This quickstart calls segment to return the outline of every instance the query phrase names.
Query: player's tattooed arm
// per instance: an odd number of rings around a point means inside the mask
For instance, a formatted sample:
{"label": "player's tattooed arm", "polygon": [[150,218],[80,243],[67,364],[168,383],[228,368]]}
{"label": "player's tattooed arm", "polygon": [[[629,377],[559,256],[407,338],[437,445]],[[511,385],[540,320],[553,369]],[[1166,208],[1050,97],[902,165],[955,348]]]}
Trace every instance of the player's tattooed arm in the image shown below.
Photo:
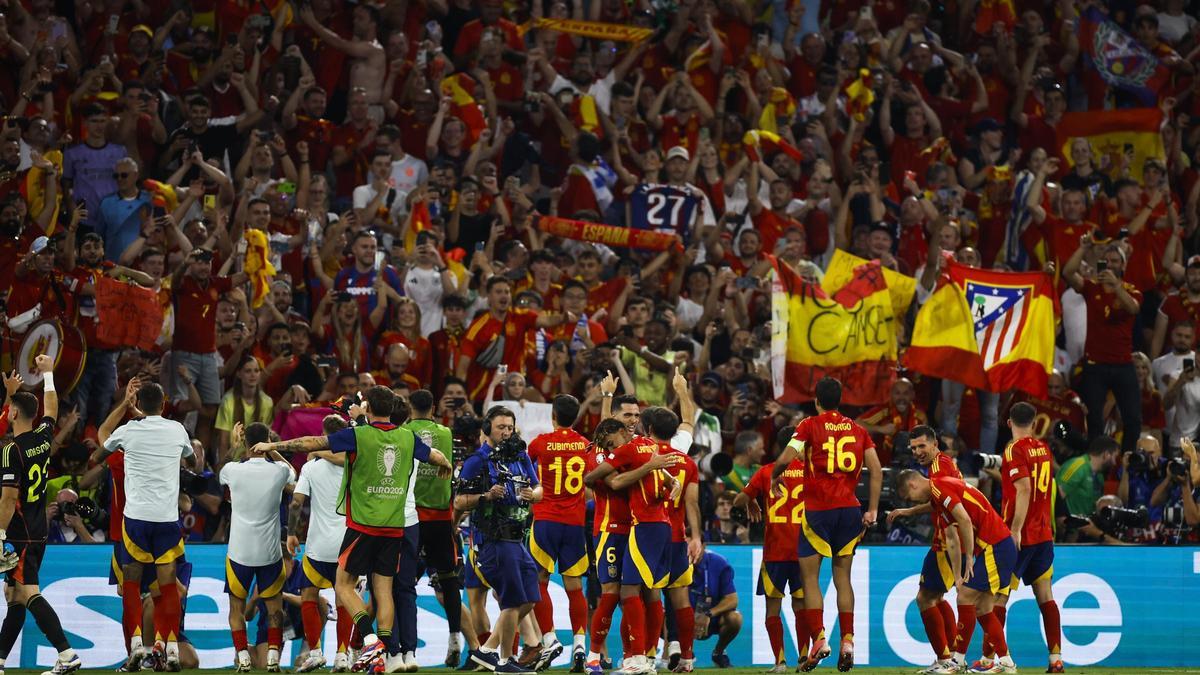
{"label": "player's tattooed arm", "polygon": [[330,448],[328,437],[324,436],[310,436],[272,443],[259,443],[250,449],[251,456],[265,456],[273,451],[281,453],[290,452],[306,453],[321,450],[326,450]]}
{"label": "player's tattooed arm", "polygon": [[289,504],[287,526],[288,537],[287,538],[287,546],[290,554],[295,556],[295,549],[298,543],[298,535],[303,514],[303,509],[306,498],[304,494],[294,493],[292,499]]}

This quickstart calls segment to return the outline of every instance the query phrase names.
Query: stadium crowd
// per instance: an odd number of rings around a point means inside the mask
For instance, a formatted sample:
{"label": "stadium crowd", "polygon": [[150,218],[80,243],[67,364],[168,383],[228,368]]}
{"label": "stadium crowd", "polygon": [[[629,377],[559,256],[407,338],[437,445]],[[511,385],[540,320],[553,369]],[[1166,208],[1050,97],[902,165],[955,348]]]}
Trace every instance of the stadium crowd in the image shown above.
{"label": "stadium crowd", "polygon": [[[942,281],[946,255],[975,268],[1046,271],[1061,298],[1055,367],[1045,398],[1021,391],[988,392],[908,370],[900,358],[886,399],[851,410],[875,440],[884,468],[915,468],[907,431],[931,423],[965,474],[999,504],[999,475],[986,456],[1004,451],[1010,405],[1025,400],[1039,411],[1035,432],[1053,446],[1060,495],[1058,540],[1182,543],[1200,540],[1200,459],[1178,441],[1200,433],[1200,378],[1194,350],[1200,318],[1200,77],[1200,30],[1193,3],[999,2],[943,4],[721,0],[521,2],[438,0],[385,2],[69,2],[0,0],[0,101],[7,114],[0,136],[0,288],[4,294],[3,369],[17,368],[31,332],[48,323],[81,353],[63,393],[48,484],[51,543],[119,538],[103,513],[117,508],[97,434],[133,379],[164,385],[167,417],[184,423],[205,469],[186,478],[183,523],[190,541],[225,541],[230,529],[229,499],[217,476],[231,456],[236,425],[271,424],[286,439],[299,410],[324,411],[380,384],[401,395],[428,388],[436,399],[435,419],[457,429],[501,401],[517,412],[518,428],[549,430],[554,396],[571,393],[582,402],[573,427],[590,437],[604,402],[678,406],[673,373],[685,375],[696,407],[691,454],[702,467],[700,510],[707,542],[758,542],[762,533],[733,502],[760,466],[777,455],[812,403],[779,400],[771,380],[770,276],[781,267],[815,281],[838,249],[917,279],[917,301],[895,328],[902,355],[919,305]],[[1097,75],[1095,47],[1080,39],[1080,23],[1097,8],[1107,14],[1162,81],[1152,96]],[[1078,138],[1064,148],[1063,115],[1107,109],[1154,113],[1153,154]],[[153,292],[153,345],[112,343],[113,324],[146,322],[145,304],[122,316],[100,298],[110,278]],[[627,248],[543,228],[547,216],[666,234],[669,247]],[[869,535],[877,540],[916,541],[928,536],[929,520],[902,520]]]}

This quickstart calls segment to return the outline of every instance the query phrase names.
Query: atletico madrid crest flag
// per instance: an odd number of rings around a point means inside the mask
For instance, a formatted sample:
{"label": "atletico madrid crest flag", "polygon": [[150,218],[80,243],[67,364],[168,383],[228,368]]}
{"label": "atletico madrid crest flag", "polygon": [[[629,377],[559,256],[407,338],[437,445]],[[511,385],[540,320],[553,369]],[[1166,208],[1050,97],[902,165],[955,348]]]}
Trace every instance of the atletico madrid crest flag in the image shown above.
{"label": "atletico madrid crest flag", "polygon": [[1085,66],[1095,70],[1102,79],[1112,87],[1119,88],[1137,96],[1144,105],[1154,105],[1158,100],[1161,91],[1168,83],[1170,72],[1155,55],[1101,11],[1098,7],[1093,5],[1088,7],[1078,19],[1078,41],[1083,54]]}
{"label": "atletico madrid crest flag", "polygon": [[927,375],[960,382],[969,386],[996,392],[1018,389],[1042,398],[1046,397],[1048,376],[1052,370],[1054,357],[1055,319],[1058,310],[1051,277],[1041,272],[1017,273],[991,271],[968,267],[948,258],[944,260],[948,278],[919,311],[904,362],[908,368]]}

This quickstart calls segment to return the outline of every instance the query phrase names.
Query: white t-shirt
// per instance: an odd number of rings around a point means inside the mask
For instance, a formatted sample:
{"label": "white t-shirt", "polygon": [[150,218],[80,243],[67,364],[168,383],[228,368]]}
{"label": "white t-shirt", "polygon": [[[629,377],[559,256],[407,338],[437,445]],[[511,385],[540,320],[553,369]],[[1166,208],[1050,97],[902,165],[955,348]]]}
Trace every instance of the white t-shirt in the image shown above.
{"label": "white t-shirt", "polygon": [[157,416],[148,416],[141,419],[130,421],[115,430],[105,443],[105,449],[110,452],[124,451],[125,501],[123,511],[123,518],[155,523],[177,522],[178,518],[179,472],[180,459],[194,455],[189,435],[180,423]]}
{"label": "white t-shirt", "polygon": [[259,566],[273,563],[281,559],[280,532],[280,505],[284,486],[295,481],[294,471],[289,464],[269,461],[261,456],[227,464],[220,472],[219,483],[229,489],[231,507],[230,526],[227,556],[230,560],[246,566]]}
{"label": "white t-shirt", "polygon": [[304,555],[313,560],[332,563],[337,561],[346,529],[345,518],[337,513],[338,498],[344,472],[343,467],[323,459],[307,461],[301,469],[299,478],[293,492],[309,497],[310,516]]}
{"label": "white t-shirt", "polygon": [[403,159],[392,161],[392,171],[389,182],[394,187],[402,193],[406,194],[410,193],[428,180],[428,168],[424,161],[411,155],[406,155]]}
{"label": "white t-shirt", "polygon": [[[404,293],[415,301],[420,310],[420,328],[422,336],[426,337],[442,328],[443,314],[441,302],[446,289],[443,288],[442,275],[434,268],[425,269],[415,265],[408,268],[403,281]],[[451,275],[451,279],[457,284],[456,276]],[[456,286],[450,291],[456,290]]]}
{"label": "white t-shirt", "polygon": [[[385,194],[380,206],[388,207],[392,222],[398,226],[402,224],[406,215],[406,193],[389,185],[389,190],[394,190],[395,194],[391,198],[390,207],[388,201],[389,197]],[[364,209],[373,202],[378,194],[373,185],[369,183],[354,188],[352,195],[352,206],[356,209]],[[381,251],[390,250],[393,238],[391,234],[385,234],[381,243]]]}

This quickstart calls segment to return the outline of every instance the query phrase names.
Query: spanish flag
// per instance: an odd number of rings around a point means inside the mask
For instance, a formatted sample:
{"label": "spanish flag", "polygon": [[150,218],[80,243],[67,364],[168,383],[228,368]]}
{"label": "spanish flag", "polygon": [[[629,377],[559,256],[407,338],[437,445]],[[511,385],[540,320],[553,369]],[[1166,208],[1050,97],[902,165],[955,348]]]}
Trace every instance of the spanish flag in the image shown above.
{"label": "spanish flag", "polygon": [[150,179],[146,179],[143,184],[147,191],[151,193],[153,206],[162,208],[168,213],[173,212],[178,206],[178,192],[174,185]]}
{"label": "spanish flag", "polygon": [[[847,285],[858,276],[860,267],[872,264],[868,261],[838,248],[834,253],[827,266],[822,282],[822,287],[828,292],[833,293]],[[893,314],[898,317],[905,317],[915,292],[916,279],[879,265],[880,271],[884,277],[893,306]]]}
{"label": "spanish flag", "polygon": [[597,112],[596,102],[593,96],[585,94],[575,98],[571,105],[571,115],[577,129],[590,132],[603,140],[604,134]]}
{"label": "spanish flag", "polygon": [[423,231],[431,229],[432,225],[432,220],[426,200],[422,198],[417,200],[413,203],[412,209],[409,215],[409,227],[408,232],[405,238],[405,249],[408,251],[413,251],[415,247],[415,243],[417,234]]}
{"label": "spanish flag", "polygon": [[748,155],[752,161],[758,161],[760,157],[779,152],[783,152],[799,162],[804,157],[799,150],[783,139],[777,134],[769,131],[759,130],[746,131],[743,137],[743,145]]}
{"label": "spanish flag", "polygon": [[823,286],[806,281],[787,265],[776,263],[773,287],[772,346],[781,345],[787,351],[782,379],[782,402],[795,403],[813,399],[816,383],[824,376],[837,377],[843,384],[846,405],[865,406],[885,402],[896,375],[898,349],[895,328],[900,319],[895,315],[887,280],[877,260],[857,266],[849,279],[836,288],[826,279]]}
{"label": "spanish flag", "polygon": [[452,102],[451,109],[451,114],[463,121],[467,128],[468,146],[473,146],[477,141],[481,133],[487,126],[483,109],[474,96],[476,83],[470,76],[464,73],[456,73],[443,79],[440,87],[442,95],[450,97]]}
{"label": "spanish flag", "polygon": [[1062,120],[1057,126],[1059,148],[1067,166],[1073,166],[1070,149],[1073,142],[1079,138],[1088,139],[1097,162],[1105,154],[1109,157],[1109,166],[1120,166],[1121,157],[1128,148],[1133,150],[1133,161],[1129,168],[1132,178],[1140,182],[1144,161],[1151,158],[1165,160],[1165,150],[1159,130],[1162,122],[1162,114],[1157,108],[1139,108],[1064,114]]}
{"label": "spanish flag", "polygon": [[864,121],[867,112],[875,100],[875,95],[873,89],[874,82],[870,70],[864,68],[859,70],[859,77],[847,87],[847,112],[857,121]]}
{"label": "spanish flag", "polygon": [[270,291],[270,279],[275,276],[276,271],[269,259],[269,245],[265,231],[253,229],[247,229],[244,234],[248,245],[245,255],[244,270],[249,277],[252,285],[251,307],[255,309],[260,307],[268,296]]}
{"label": "spanish flag", "polygon": [[784,87],[772,87],[767,103],[763,108],[758,125],[759,129],[773,133],[777,133],[780,119],[788,120],[796,113],[796,102],[794,98]]}
{"label": "spanish flag", "polygon": [[1018,389],[1040,398],[1047,397],[1047,383],[1054,361],[1055,319],[1058,310],[1052,277],[1041,272],[1000,272],[967,267],[947,257],[944,262],[949,280],[936,290],[917,315],[911,342],[904,359],[906,367],[924,374],[963,383],[969,386],[995,392]]}

